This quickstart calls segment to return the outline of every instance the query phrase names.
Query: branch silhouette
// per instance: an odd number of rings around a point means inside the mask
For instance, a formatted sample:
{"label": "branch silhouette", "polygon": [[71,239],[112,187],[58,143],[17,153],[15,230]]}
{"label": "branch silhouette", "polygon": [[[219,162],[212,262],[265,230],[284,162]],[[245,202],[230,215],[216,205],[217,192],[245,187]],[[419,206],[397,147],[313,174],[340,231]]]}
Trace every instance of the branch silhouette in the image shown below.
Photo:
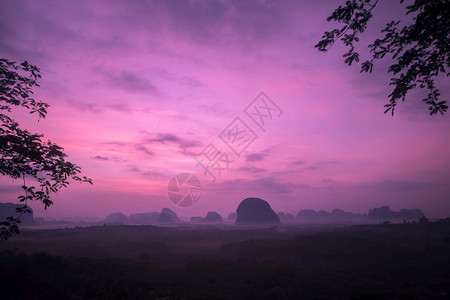
{"label": "branch silhouette", "polygon": [[0,174],[7,176],[15,180],[21,179],[24,194],[18,197],[19,202],[25,205],[16,209],[17,216],[11,216],[0,223],[0,239],[6,240],[14,234],[18,234],[21,215],[32,212],[26,203],[29,201],[38,201],[42,203],[45,209],[52,205],[51,195],[68,186],[70,180],[92,183],[90,178],[77,176],[81,173],[81,168],[67,160],[67,156],[61,147],[49,140],[43,141],[44,135],[32,133],[25,129],[21,129],[19,125],[10,115],[14,109],[23,108],[28,110],[30,114],[37,114],[39,120],[45,118],[49,104],[32,98],[34,88],[39,86],[37,80],[41,78],[40,69],[26,61],[18,64],[7,59],[0,59]]}
{"label": "branch silhouette", "polygon": [[[389,67],[387,72],[397,76],[391,78],[390,83],[394,88],[389,95],[389,103],[385,105],[385,113],[390,111],[392,116],[399,101],[405,101],[408,92],[417,87],[428,90],[428,96],[421,100],[428,105],[429,115],[443,114],[448,110],[447,101],[441,100],[439,90],[435,84],[435,78],[442,74],[450,75],[445,68],[450,66],[450,6],[447,0],[415,0],[413,4],[406,6],[406,15],[414,14],[413,24],[399,28],[400,21],[390,21],[382,31],[384,37],[376,39],[373,43],[368,45],[372,58],[361,63],[361,72],[372,73],[376,61],[385,58],[389,53],[396,62]],[[320,41],[314,47],[325,53],[339,40],[350,50],[342,55],[346,64],[350,66],[353,62],[360,63],[360,54],[355,50],[359,37],[366,29],[369,21],[373,16],[372,12],[380,0],[354,0],[346,1],[345,6],[339,6],[326,20],[345,24],[342,28],[338,28],[325,32]],[[406,2],[401,0],[400,3]]]}

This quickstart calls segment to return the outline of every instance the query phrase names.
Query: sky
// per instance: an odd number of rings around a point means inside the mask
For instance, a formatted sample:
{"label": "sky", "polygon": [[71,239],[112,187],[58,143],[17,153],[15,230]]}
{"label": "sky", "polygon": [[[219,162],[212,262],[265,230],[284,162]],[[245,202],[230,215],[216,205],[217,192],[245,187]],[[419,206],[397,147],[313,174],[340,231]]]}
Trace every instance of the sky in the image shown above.
{"label": "sky", "polygon": [[[274,210],[295,213],[302,209],[330,210],[338,208],[357,213],[367,213],[370,208],[388,205],[392,210],[421,208],[428,217],[450,217],[450,125],[449,114],[429,116],[426,105],[421,100],[427,91],[413,91],[397,108],[394,116],[383,113],[391,89],[387,72],[390,60],[380,61],[373,74],[360,74],[358,66],[347,67],[343,62],[344,47],[337,44],[325,55],[314,48],[325,30],[333,29],[335,24],[326,22],[326,18],[338,6],[339,1],[241,1],[237,0],[187,1],[59,1],[5,0],[0,11],[0,57],[20,62],[26,60],[40,67],[43,77],[34,97],[50,104],[47,117],[40,121],[23,111],[15,111],[15,118],[22,126],[51,140],[64,148],[70,161],[82,167],[82,175],[92,178],[94,185],[73,183],[53,197],[54,205],[44,211],[41,203],[30,203],[36,217],[52,218],[97,216],[102,217],[114,212],[130,213],[159,211],[166,206],[182,216],[205,216],[208,211],[217,211],[225,218],[245,197],[259,197],[269,202]],[[393,1],[381,1],[374,11],[374,17],[358,46],[363,60],[369,57],[366,45],[378,37],[384,24],[394,19],[403,19],[403,6]],[[175,175],[184,173],[194,175],[201,184],[201,195],[192,206],[178,207],[168,196],[169,183]],[[21,183],[0,176],[0,202],[17,202]],[[450,89],[447,79],[441,77],[438,81],[443,99],[448,99]]]}

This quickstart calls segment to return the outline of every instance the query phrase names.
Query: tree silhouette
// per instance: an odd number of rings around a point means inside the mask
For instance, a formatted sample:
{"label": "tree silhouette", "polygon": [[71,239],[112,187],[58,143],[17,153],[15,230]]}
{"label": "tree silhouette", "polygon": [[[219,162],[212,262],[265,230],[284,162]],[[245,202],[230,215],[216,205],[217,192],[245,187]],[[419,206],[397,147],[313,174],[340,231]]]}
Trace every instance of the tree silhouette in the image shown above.
{"label": "tree silhouette", "polygon": [[[406,6],[406,15],[414,15],[412,25],[404,26],[400,29],[398,20],[389,22],[381,32],[385,34],[383,38],[379,39],[368,45],[372,58],[361,63],[361,72],[372,72],[376,61],[382,59],[389,54],[396,61],[388,68],[388,72],[396,76],[391,79],[390,85],[394,86],[393,90],[389,95],[389,103],[385,105],[385,113],[391,111],[392,115],[399,100],[404,101],[409,90],[419,87],[423,89],[428,89],[428,96],[422,100],[427,104],[430,115],[439,113],[444,114],[448,108],[445,101],[439,99],[440,94],[435,85],[435,78],[441,74],[450,75],[444,68],[450,66],[450,4],[448,0],[415,0],[413,4]],[[355,49],[355,44],[360,41],[358,35],[364,32],[375,8],[380,0],[353,0],[345,2],[345,6],[340,6],[328,17],[326,21],[335,21],[344,25],[329,32],[325,32],[321,40],[315,46],[319,51],[326,52],[339,38],[349,50],[343,55],[345,63],[350,66],[353,62],[359,63],[360,59],[359,53]],[[401,0],[400,3],[406,2]]]}
{"label": "tree silhouette", "polygon": [[63,148],[48,140],[43,142],[44,135],[32,133],[19,127],[18,123],[10,116],[13,110],[19,108],[27,109],[30,114],[37,114],[38,119],[45,118],[49,104],[32,98],[33,88],[39,87],[37,80],[41,77],[40,70],[26,61],[19,64],[6,59],[0,59],[0,174],[8,176],[15,180],[20,180],[24,194],[18,197],[19,202],[25,205],[16,209],[17,216],[11,216],[0,223],[0,238],[6,240],[13,234],[19,233],[20,217],[25,213],[31,213],[30,208],[25,204],[30,200],[41,201],[46,210],[53,203],[50,198],[51,194],[55,193],[60,189],[68,186],[70,179],[77,181],[93,183],[90,178],[77,176],[81,173],[80,167],[66,160],[67,155],[63,152]]}

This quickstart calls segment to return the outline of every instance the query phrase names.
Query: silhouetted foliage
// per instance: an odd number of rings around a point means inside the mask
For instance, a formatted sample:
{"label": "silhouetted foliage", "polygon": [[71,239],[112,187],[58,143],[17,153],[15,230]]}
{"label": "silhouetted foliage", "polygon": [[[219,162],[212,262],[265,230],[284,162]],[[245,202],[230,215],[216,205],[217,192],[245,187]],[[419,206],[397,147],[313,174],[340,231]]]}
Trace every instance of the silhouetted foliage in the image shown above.
{"label": "silhouetted foliage", "polygon": [[[4,220],[11,216],[15,215],[17,214],[16,210],[18,209],[16,208],[23,208],[24,204],[4,203],[0,203],[0,220]],[[21,224],[27,226],[36,224],[35,223],[35,221],[33,217],[33,211],[31,207],[27,206],[29,210],[29,212],[21,216]]]}
{"label": "silhouetted foliage", "polygon": [[[406,6],[406,15],[414,15],[412,25],[399,27],[400,21],[394,20],[386,24],[385,28],[381,31],[385,36],[375,40],[372,44],[368,45],[372,58],[361,63],[361,72],[372,72],[376,61],[384,58],[388,53],[396,62],[389,67],[388,72],[397,76],[392,78],[390,84],[395,87],[389,96],[389,103],[385,105],[385,113],[391,110],[392,116],[399,100],[404,101],[409,90],[419,87],[428,89],[428,96],[422,100],[427,104],[430,115],[447,112],[448,107],[445,102],[439,99],[440,94],[435,85],[435,78],[441,74],[450,75],[444,68],[450,66],[450,6],[448,0],[415,0],[413,4]],[[379,0],[353,0],[345,2],[345,6],[339,6],[326,20],[345,24],[342,28],[338,28],[325,32],[321,40],[315,46],[319,51],[326,52],[339,38],[349,50],[343,55],[345,63],[350,66],[353,62],[359,63],[360,55],[355,49],[355,43],[359,42],[359,35],[365,31],[369,21],[373,16],[372,12]]]}
{"label": "silhouetted foliage", "polygon": [[420,224],[421,223],[428,223],[429,222],[428,218],[426,218],[425,216],[419,219]]}
{"label": "silhouetted foliage", "polygon": [[[42,134],[31,133],[27,130],[20,128],[19,124],[10,116],[13,110],[20,107],[29,110],[29,114],[37,114],[39,119],[45,118],[49,104],[32,98],[34,88],[40,85],[36,82],[41,76],[39,68],[25,61],[20,64],[4,59],[0,59],[0,174],[8,176],[15,180],[21,180],[24,194],[18,197],[19,201],[25,205],[16,209],[18,215],[9,217],[4,221],[0,223],[0,239],[7,239],[13,234],[19,233],[20,218],[22,214],[31,212],[26,203],[29,200],[41,201],[45,209],[54,203],[50,199],[51,194],[68,185],[70,179],[82,182],[92,183],[91,179],[84,176],[82,178],[77,175],[81,172],[80,167],[66,160],[67,155],[63,152],[63,148],[48,140],[44,142]],[[36,184],[27,184],[27,179]]]}

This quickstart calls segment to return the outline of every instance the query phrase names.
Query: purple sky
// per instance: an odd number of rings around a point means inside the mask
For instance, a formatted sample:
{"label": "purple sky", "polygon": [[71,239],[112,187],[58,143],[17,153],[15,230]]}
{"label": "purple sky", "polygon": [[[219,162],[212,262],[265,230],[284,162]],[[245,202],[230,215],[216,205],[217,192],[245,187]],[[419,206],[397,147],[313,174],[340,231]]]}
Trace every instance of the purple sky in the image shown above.
{"label": "purple sky", "polygon": [[[0,13],[0,56],[17,61],[27,60],[41,68],[43,79],[35,97],[51,104],[47,118],[38,122],[35,117],[20,112],[15,115],[18,122],[64,147],[71,161],[81,166],[85,175],[93,179],[94,185],[74,183],[54,197],[55,205],[45,211],[36,203],[31,203],[37,217],[105,216],[117,210],[125,213],[146,212],[168,207],[183,216],[204,215],[209,211],[217,211],[226,217],[245,197],[256,196],[267,200],[275,210],[295,213],[304,208],[331,210],[335,208],[364,213],[375,206],[388,205],[394,210],[402,208],[421,208],[430,217],[450,216],[450,159],[449,114],[430,117],[422,100],[427,91],[412,92],[398,107],[394,117],[382,113],[391,89],[387,72],[388,60],[376,66],[374,74],[360,74],[358,67],[347,67],[342,61],[343,47],[336,45],[325,55],[313,47],[325,31],[335,27],[324,20],[337,5],[337,1],[19,1],[3,1]],[[201,181],[204,189],[201,199],[192,207],[178,208],[169,201],[166,190],[171,177],[182,172],[194,173]],[[238,157],[223,143],[219,135],[237,116],[259,136]],[[231,162],[214,183],[193,158],[212,142],[227,153]],[[365,45],[378,37],[382,25],[395,18],[402,18],[402,6],[394,1],[381,1],[374,12],[375,17],[360,46],[363,61],[368,55]],[[267,122],[265,133],[245,114],[244,109],[261,92],[265,92],[284,113]],[[0,198],[2,202],[16,201],[21,185],[3,176],[0,180]],[[449,98],[448,78],[438,79],[443,100]]]}

